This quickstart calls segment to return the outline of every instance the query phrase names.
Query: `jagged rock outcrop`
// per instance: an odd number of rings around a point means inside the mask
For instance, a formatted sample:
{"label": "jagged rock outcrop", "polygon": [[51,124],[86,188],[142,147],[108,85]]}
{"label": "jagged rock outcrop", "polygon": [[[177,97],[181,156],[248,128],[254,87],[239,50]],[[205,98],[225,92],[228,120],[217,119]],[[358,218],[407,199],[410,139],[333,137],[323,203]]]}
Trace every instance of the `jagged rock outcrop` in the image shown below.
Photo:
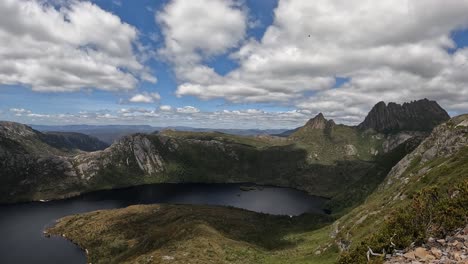
{"label": "jagged rock outcrop", "polygon": [[325,129],[325,128],[327,121],[324,117],[322,113],[319,113],[318,115],[311,119],[305,124],[304,128],[311,129]]}
{"label": "jagged rock outcrop", "polygon": [[333,120],[327,120],[322,113],[319,113],[318,115],[308,121],[302,128],[302,130],[331,130],[335,124]]}
{"label": "jagged rock outcrop", "polygon": [[468,263],[468,225],[464,228],[460,228],[455,231],[453,235],[446,236],[445,238],[428,238],[421,247],[416,248],[412,247],[402,251],[387,255],[384,264],[400,264],[429,263],[433,264],[448,263]]}
{"label": "jagged rock outcrop", "polygon": [[303,126],[296,129],[289,136],[292,138],[300,138],[306,136],[306,138],[308,134],[313,133],[319,131],[328,136],[331,136],[336,125],[334,121],[325,119],[324,114],[320,113],[311,119]]}
{"label": "jagged rock outcrop", "polygon": [[[418,160],[421,164],[439,157],[447,157],[457,152],[462,148],[468,146],[468,125],[466,121],[468,120],[468,115],[462,115],[452,119],[449,121],[435,128],[431,134],[411,153],[406,156],[397,164],[393,167],[386,179],[386,185],[391,185],[395,180],[403,178],[401,177],[414,160]],[[427,172],[422,170],[421,174]]]}
{"label": "jagged rock outcrop", "polygon": [[424,138],[428,136],[430,132],[410,131],[403,131],[398,133],[385,135],[385,139],[382,144],[383,152],[386,153],[397,147],[408,140],[409,140],[416,137],[420,138]]}
{"label": "jagged rock outcrop", "polygon": [[28,126],[19,123],[6,121],[0,121],[0,136],[11,138],[30,137],[35,135],[36,134],[34,130]]}
{"label": "jagged rock outcrop", "polygon": [[132,136],[126,136],[115,143],[110,147],[102,151],[83,154],[77,156],[73,158],[73,162],[78,171],[78,173],[84,180],[90,180],[102,170],[108,169],[111,167],[125,169],[137,169],[133,171],[142,175],[152,175],[156,173],[164,171],[164,164],[163,159],[155,145],[149,140],[147,136],[141,134],[137,134]]}
{"label": "jagged rock outcrop", "polygon": [[362,123],[358,125],[358,128],[363,130],[372,129],[378,132],[388,134],[403,131],[431,131],[434,127],[450,119],[450,117],[444,109],[437,104],[437,102],[426,99],[420,100],[402,104],[391,103],[385,104],[384,102],[380,102],[375,105]]}

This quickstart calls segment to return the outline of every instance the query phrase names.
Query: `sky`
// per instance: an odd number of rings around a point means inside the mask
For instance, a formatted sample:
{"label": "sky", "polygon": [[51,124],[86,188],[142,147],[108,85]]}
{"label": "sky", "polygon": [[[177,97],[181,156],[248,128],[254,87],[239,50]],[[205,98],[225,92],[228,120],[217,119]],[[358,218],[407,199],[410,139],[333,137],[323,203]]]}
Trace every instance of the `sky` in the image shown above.
{"label": "sky", "polygon": [[337,123],[356,124],[361,122],[373,105],[380,101],[401,103],[424,98],[435,100],[453,116],[468,112],[468,0],[189,0],[99,0],[89,1],[67,0],[0,0],[0,119],[30,124],[62,125],[71,124],[145,124],[157,126],[182,126],[224,128],[295,128],[320,112]]}

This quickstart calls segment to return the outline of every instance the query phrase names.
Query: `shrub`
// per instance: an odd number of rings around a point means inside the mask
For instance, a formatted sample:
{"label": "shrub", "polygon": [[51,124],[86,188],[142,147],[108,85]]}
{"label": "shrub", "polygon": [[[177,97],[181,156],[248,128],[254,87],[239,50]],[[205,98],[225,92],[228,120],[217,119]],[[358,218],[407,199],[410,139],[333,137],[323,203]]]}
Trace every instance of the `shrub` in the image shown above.
{"label": "shrub", "polygon": [[[443,192],[438,188],[434,187],[429,187],[422,190],[415,194],[410,204],[392,214],[378,232],[370,236],[350,251],[344,253],[340,256],[339,263],[343,264],[354,263],[367,263],[366,253],[369,247],[375,252],[384,252],[391,253],[395,248],[399,249],[407,247],[412,243],[419,245],[425,241],[429,236],[440,237],[445,236],[452,231],[467,224],[468,204],[468,180],[464,180],[461,184],[450,190]],[[381,263],[381,259],[375,258],[376,263]]]}
{"label": "shrub", "polygon": [[118,239],[115,240],[109,244],[110,252],[113,256],[119,255],[121,253],[127,250],[128,246],[126,241]]}

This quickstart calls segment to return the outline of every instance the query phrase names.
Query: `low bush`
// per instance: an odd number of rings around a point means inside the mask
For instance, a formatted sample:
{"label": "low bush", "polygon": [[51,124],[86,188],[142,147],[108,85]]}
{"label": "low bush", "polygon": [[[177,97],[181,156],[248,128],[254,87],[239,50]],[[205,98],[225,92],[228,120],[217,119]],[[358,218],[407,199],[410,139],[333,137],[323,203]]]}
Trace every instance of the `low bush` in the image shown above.
{"label": "low bush", "polygon": [[[466,180],[452,189],[443,191],[436,187],[428,187],[416,193],[413,197],[411,203],[393,213],[379,231],[370,236],[358,245],[348,252],[343,253],[340,257],[339,263],[343,264],[358,263],[367,263],[367,252],[370,247],[375,252],[383,252],[390,253],[395,249],[402,249],[408,247],[412,242],[416,245],[420,245],[429,237],[444,237],[449,233],[457,228],[465,226],[468,222],[468,180]],[[373,263],[381,263],[384,259],[377,257],[373,257]]]}

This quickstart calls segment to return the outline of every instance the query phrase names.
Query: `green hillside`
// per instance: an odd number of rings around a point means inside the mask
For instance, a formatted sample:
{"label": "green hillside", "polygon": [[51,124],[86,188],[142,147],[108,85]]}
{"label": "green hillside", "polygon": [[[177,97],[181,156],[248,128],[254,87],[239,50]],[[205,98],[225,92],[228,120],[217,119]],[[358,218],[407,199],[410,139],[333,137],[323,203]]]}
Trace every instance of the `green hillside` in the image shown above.
{"label": "green hillside", "polygon": [[[420,243],[430,236],[442,236],[468,224],[468,115],[457,117],[438,127],[417,147],[394,166],[375,191],[360,205],[338,219],[329,216],[305,215],[292,218],[266,215],[230,208],[203,206],[162,205],[146,206],[134,206],[123,209],[99,211],[81,215],[70,216],[60,220],[57,225],[49,230],[52,234],[64,235],[88,251],[90,263],[163,263],[167,260],[175,263],[367,263],[366,253],[370,247],[375,252],[391,252],[396,249],[403,249],[413,243]],[[384,259],[372,256],[372,263],[382,263]],[[390,160],[397,159],[398,154],[386,157]],[[356,190],[357,185],[348,187]],[[405,152],[401,148],[395,152]]]}

